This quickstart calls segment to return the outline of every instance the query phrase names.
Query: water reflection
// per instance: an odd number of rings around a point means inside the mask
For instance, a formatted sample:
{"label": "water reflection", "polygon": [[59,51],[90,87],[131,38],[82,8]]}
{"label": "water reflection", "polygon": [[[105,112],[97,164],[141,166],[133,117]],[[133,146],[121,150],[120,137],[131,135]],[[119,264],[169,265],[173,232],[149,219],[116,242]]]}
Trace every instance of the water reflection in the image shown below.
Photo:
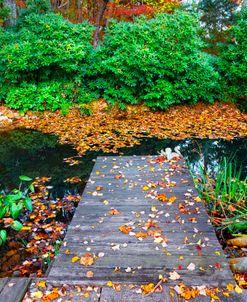
{"label": "water reflection", "polygon": [[[88,178],[97,156],[102,155],[113,155],[100,152],[89,152],[81,158],[75,158],[80,160],[80,165],[70,166],[62,160],[65,158],[78,155],[72,146],[59,144],[56,136],[41,133],[36,131],[26,130],[22,129],[0,134],[0,190],[14,188],[18,183],[18,175],[27,175],[33,178],[37,176],[48,176],[52,177],[51,184],[52,187],[51,192],[56,197],[60,197],[67,193],[82,193],[83,189]],[[204,165],[208,172],[212,172],[216,170],[224,157],[235,160],[238,167],[243,166],[243,176],[247,176],[247,138],[241,139],[237,139],[232,141],[199,139],[186,139],[182,141],[166,140],[159,140],[155,138],[142,139],[142,144],[129,148],[124,148],[118,151],[120,155],[151,155],[158,154],[159,151],[168,147],[173,149],[179,145],[182,153],[194,172],[198,172],[200,165]],[[81,183],[74,185],[63,182],[67,178],[76,176],[82,179]]]}

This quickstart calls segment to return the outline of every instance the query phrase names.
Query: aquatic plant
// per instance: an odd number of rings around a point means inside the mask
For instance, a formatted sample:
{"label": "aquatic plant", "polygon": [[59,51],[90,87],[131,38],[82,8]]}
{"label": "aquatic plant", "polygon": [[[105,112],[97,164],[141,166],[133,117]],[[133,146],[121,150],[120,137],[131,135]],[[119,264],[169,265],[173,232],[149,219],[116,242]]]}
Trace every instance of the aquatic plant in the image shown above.
{"label": "aquatic plant", "polygon": [[21,214],[21,209],[25,208],[30,211],[32,211],[32,202],[29,196],[29,191],[34,192],[34,186],[31,184],[26,190],[22,190],[22,186],[23,182],[28,182],[33,179],[23,175],[19,177],[21,181],[18,189],[13,189],[9,194],[2,193],[0,196],[0,229],[0,242],[0,246],[4,244],[7,240],[7,228],[11,228],[17,231],[21,230],[23,226],[21,222],[17,220]]}
{"label": "aquatic plant", "polygon": [[247,210],[246,206],[247,186],[247,176],[243,180],[241,177],[241,169],[238,170],[233,162],[229,162],[225,157],[224,159],[215,175],[209,175],[202,165],[200,168],[200,175],[197,179],[193,177],[201,198],[205,201],[213,223],[223,229],[227,229],[231,232],[240,232],[247,229]]}

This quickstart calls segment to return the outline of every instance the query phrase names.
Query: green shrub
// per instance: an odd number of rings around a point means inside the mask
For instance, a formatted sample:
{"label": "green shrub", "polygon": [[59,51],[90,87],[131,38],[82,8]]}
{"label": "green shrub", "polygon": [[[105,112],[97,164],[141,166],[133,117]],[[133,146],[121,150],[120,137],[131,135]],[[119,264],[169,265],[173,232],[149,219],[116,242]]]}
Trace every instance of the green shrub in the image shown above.
{"label": "green shrub", "polygon": [[243,107],[247,110],[247,98],[246,100],[247,92],[247,7],[237,14],[237,20],[235,24],[231,26],[228,30],[229,38],[226,44],[221,45],[220,51],[220,55],[219,66],[223,81],[222,83],[223,89],[225,93],[225,98],[235,101],[240,101]]}
{"label": "green shrub", "polygon": [[95,82],[95,86],[102,91],[104,98],[113,103],[118,103],[123,107],[128,103],[135,104],[143,101],[150,107],[163,109],[174,103],[186,102],[195,103],[199,100],[202,100],[211,102],[219,96],[219,75],[210,64],[211,56],[202,52],[203,44],[197,33],[199,28],[197,18],[193,15],[182,11],[178,11],[173,15],[163,14],[157,15],[155,19],[147,20],[144,18],[139,18],[135,23],[115,22],[107,29],[103,43],[97,51],[100,59],[97,66],[97,60],[95,60],[96,67],[102,75]]}
{"label": "green shrub", "polygon": [[71,83],[51,81],[49,82],[42,82],[38,85],[31,83],[24,82],[18,86],[10,86],[7,90],[5,96],[5,102],[10,108],[17,109],[24,111],[31,110],[35,111],[49,109],[54,111],[61,108],[65,110],[72,105],[74,97],[74,85]]}
{"label": "green shrub", "polygon": [[[3,46],[0,50],[0,77],[6,81],[17,84],[23,81],[35,81],[36,84],[43,80],[48,80],[59,77],[60,78],[73,77],[76,72],[80,69],[80,65],[84,64],[92,48],[90,42],[92,34],[93,26],[86,22],[79,24],[73,24],[52,13],[42,15],[32,14],[26,16],[22,21],[17,31],[15,32],[8,30],[0,34],[0,41]],[[83,75],[82,69],[79,74]]]}

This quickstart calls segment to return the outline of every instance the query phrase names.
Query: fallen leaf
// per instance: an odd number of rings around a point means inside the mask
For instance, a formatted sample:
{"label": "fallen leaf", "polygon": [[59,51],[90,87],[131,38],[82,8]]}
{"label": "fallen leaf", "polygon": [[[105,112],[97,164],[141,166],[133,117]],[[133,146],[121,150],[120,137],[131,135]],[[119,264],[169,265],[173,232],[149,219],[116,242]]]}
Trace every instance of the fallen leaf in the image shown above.
{"label": "fallen leaf", "polygon": [[123,233],[127,234],[133,229],[129,226],[123,225],[119,227],[119,230]]}
{"label": "fallen leaf", "polygon": [[94,262],[94,258],[92,254],[88,253],[84,254],[80,259],[80,264],[85,266],[89,266],[93,264]]}
{"label": "fallen leaf", "polygon": [[172,281],[178,280],[181,276],[175,271],[171,272],[169,274],[169,279],[174,280]]}
{"label": "fallen leaf", "polygon": [[94,274],[92,271],[87,271],[86,273],[86,277],[89,278],[93,278]]}
{"label": "fallen leaf", "polygon": [[81,257],[75,256],[71,259],[72,264],[73,263],[77,262],[80,258]]}

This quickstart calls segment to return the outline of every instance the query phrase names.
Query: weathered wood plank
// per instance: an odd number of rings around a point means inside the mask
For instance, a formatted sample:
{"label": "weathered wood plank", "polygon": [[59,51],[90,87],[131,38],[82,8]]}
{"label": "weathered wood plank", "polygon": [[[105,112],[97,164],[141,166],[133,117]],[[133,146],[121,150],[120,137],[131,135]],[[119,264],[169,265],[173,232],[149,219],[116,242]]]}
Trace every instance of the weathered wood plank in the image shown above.
{"label": "weathered wood plank", "polygon": [[[184,159],[177,162],[166,162],[161,165],[155,163],[155,157],[148,157],[104,157],[98,158],[92,172],[82,198],[67,232],[64,244],[52,267],[48,277],[52,278],[77,280],[78,276],[84,282],[96,281],[104,283],[110,280],[123,283],[144,283],[157,281],[159,273],[168,275],[173,269],[180,272],[182,281],[189,285],[209,285],[220,286],[233,280],[231,272],[216,237],[203,205],[197,198],[197,193],[189,174]],[[167,246],[159,244],[154,244],[154,238],[149,236],[141,241],[135,237],[135,233],[143,231],[148,218],[157,221],[157,225],[153,230],[161,229],[163,234],[167,239]],[[77,262],[72,264],[71,260],[74,255],[81,256],[87,252],[97,255],[104,252],[104,257],[99,257],[91,267],[84,267]],[[156,195],[164,192],[168,198],[176,195],[176,200],[170,205],[152,198],[152,194]],[[119,232],[119,226],[130,223],[132,227],[132,236]],[[85,273],[90,270],[94,272],[94,277],[88,281]],[[119,215],[111,215],[110,211],[113,207],[120,212]],[[191,263],[195,264],[195,270],[191,271],[186,268]],[[119,250],[112,250],[112,244],[122,245]],[[182,203],[186,210],[180,207]],[[130,272],[124,271],[130,267]],[[143,189],[144,185],[149,187]],[[175,282],[168,280],[171,284]]]}
{"label": "weathered wood plank", "polygon": [[[64,267],[61,275],[61,266],[58,267],[54,266],[52,272],[48,277],[54,279],[54,278],[62,280],[77,280],[79,279],[86,284],[96,284],[103,285],[110,280],[115,283],[135,284],[158,283],[159,279],[158,280],[159,273],[169,278],[169,271],[165,269],[147,269],[135,270],[131,273],[128,273],[123,270],[121,271],[115,271],[109,268],[98,268],[90,267],[86,268],[82,266],[80,268],[76,268],[72,271],[71,267]],[[199,272],[190,272],[183,270],[177,270],[180,276],[179,280],[175,281],[170,280],[168,281],[169,285],[174,285],[180,282],[184,282],[188,286],[206,285],[209,287],[220,287],[225,286],[229,283],[234,283],[232,276],[229,272],[229,268],[225,268],[220,271],[213,268],[205,272],[197,273]],[[91,270],[94,274],[93,278],[87,278],[86,273]]]}
{"label": "weathered wood plank", "polygon": [[0,278],[0,294],[2,290],[6,284],[8,280],[8,278]]}
{"label": "weathered wood plank", "polygon": [[164,293],[154,293],[148,296],[146,296],[136,292],[134,289],[122,288],[122,290],[118,292],[111,288],[103,287],[100,299],[100,302],[138,302],[177,302],[179,301],[177,295],[176,295],[172,298],[169,294],[168,288]]}
{"label": "weathered wood plank", "polygon": [[25,294],[27,289],[30,282],[30,279],[26,278],[12,278],[8,280],[1,292],[0,297],[0,301],[7,302],[21,302]]}

